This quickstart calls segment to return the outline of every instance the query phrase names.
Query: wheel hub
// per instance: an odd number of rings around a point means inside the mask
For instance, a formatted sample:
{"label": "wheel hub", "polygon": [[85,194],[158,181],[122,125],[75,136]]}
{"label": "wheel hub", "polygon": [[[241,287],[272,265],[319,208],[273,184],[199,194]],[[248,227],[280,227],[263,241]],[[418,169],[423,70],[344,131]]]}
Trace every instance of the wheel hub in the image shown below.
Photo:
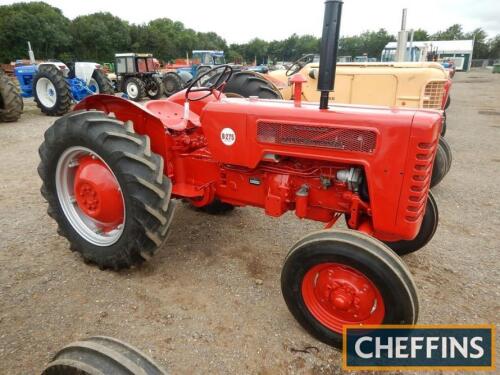
{"label": "wheel hub", "polygon": [[101,160],[92,158],[91,156],[84,156],[79,159],[74,181],[74,193],[78,207],[80,208],[85,215],[102,224],[104,231],[112,229],[122,222],[124,209],[122,196],[118,182],[112,173],[108,168]]}
{"label": "wheel hub", "polygon": [[314,317],[326,326],[336,332],[342,332],[342,326],[346,324],[381,324],[384,317],[384,306],[381,294],[376,286],[366,276],[356,269],[338,263],[322,263],[311,268],[304,277],[302,285],[302,293],[305,304]]}

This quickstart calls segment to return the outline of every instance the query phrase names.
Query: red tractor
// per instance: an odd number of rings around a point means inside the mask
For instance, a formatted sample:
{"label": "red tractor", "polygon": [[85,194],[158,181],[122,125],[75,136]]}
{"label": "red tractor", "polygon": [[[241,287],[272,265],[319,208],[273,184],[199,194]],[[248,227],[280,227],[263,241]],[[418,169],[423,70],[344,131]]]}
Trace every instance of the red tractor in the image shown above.
{"label": "red tractor", "polygon": [[[262,208],[267,215],[278,217],[293,210],[298,218],[323,222],[325,229],[308,235],[293,245],[285,260],[281,277],[282,292],[290,311],[302,326],[321,341],[337,347],[342,346],[342,325],[347,324],[415,324],[418,313],[417,292],[409,271],[398,256],[420,249],[433,237],[438,221],[437,206],[429,190],[433,162],[441,126],[441,115],[436,111],[336,105],[328,109],[328,94],[333,87],[342,1],[326,0],[319,79],[320,107],[299,101],[267,100],[252,98],[226,98],[221,90],[232,75],[232,67],[224,65],[207,72],[207,76],[220,72],[219,77],[210,87],[198,87],[205,75],[200,76],[185,90],[163,100],[149,101],[144,107],[117,97],[95,94],[78,103],[74,112],[59,119],[46,131],[40,150],[41,161],[38,170],[43,182],[42,193],[48,202],[48,213],[58,223],[59,232],[84,259],[103,268],[119,269],[137,265],[150,258],[167,239],[177,198],[213,213],[248,205]],[[343,215],[349,229],[337,230],[330,229]]]}

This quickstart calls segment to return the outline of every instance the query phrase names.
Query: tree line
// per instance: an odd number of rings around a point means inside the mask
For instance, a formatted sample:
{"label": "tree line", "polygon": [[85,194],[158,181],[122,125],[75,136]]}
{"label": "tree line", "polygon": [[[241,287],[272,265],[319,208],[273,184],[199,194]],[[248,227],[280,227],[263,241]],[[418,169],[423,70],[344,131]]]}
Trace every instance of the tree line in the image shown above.
{"label": "tree line", "polygon": [[[267,63],[278,61],[292,61],[307,53],[319,53],[320,38],[310,35],[299,36],[295,34],[284,40],[267,41],[257,38],[243,44],[229,44],[220,36],[212,32],[198,32],[168,18],[155,19],[146,24],[132,24],[106,12],[102,12],[77,17],[73,20],[67,19],[59,9],[42,2],[32,2],[0,6],[0,62],[5,63],[27,57],[27,41],[30,41],[38,59],[59,59],[65,61],[84,61],[109,62],[114,60],[114,54],[120,52],[150,52],[163,61],[171,61],[177,58],[183,58],[194,49],[225,50],[228,62]],[[479,28],[471,32],[464,32],[461,25],[456,24],[434,34],[430,34],[421,29],[415,30],[414,40],[450,40],[475,38],[474,58],[500,58],[500,34],[489,39],[485,31]],[[396,39],[384,29],[376,31],[367,31],[355,36],[346,36],[339,38],[339,56],[357,56],[366,54],[370,57],[379,58],[382,50],[387,43]]]}

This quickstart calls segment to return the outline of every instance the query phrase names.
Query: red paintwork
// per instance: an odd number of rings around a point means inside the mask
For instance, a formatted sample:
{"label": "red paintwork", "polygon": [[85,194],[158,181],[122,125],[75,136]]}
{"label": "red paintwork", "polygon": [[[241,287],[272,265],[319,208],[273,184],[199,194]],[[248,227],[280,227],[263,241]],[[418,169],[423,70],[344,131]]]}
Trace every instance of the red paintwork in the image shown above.
{"label": "red paintwork", "polygon": [[124,216],[124,211],[123,200],[119,185],[113,174],[103,162],[90,156],[85,156],[79,159],[79,165],[74,177],[74,193],[79,208],[88,216],[99,223],[105,232],[114,228],[123,222]]}
{"label": "red paintwork", "polygon": [[384,302],[380,292],[370,279],[359,271],[347,266],[336,263],[321,263],[308,270],[303,279],[301,290],[304,303],[312,315],[323,325],[335,332],[342,333],[343,325],[350,324],[382,324],[385,314]]}
{"label": "red paintwork", "polygon": [[291,83],[294,84],[294,104],[296,107],[300,107],[302,99],[302,84],[308,81],[299,73],[300,74],[295,74],[290,80]]}
{"label": "red paintwork", "polygon": [[[190,104],[189,120],[183,119],[185,95],[184,90],[165,100],[151,101],[143,107],[118,97],[99,95],[90,96],[78,104],[74,109],[97,109],[113,113],[122,121],[132,121],[136,132],[150,136],[152,150],[164,158],[164,173],[173,180],[173,197],[188,199],[197,206],[205,205],[215,198],[237,206],[249,205],[263,208],[268,215],[279,216],[289,210],[295,210],[299,217],[320,221],[333,225],[339,213],[350,213],[350,227],[370,234],[382,240],[391,241],[414,238],[419,230],[425,207],[435,151],[441,125],[441,116],[437,111],[339,105],[332,106],[327,110],[319,110],[315,104],[303,103],[297,108],[292,101],[266,100],[218,97],[220,93]],[[343,182],[336,179],[337,170],[361,167],[366,173],[370,202],[364,201]],[[234,132],[235,140],[231,146],[222,142],[221,133],[228,127]],[[308,196],[297,198],[297,192],[307,184]],[[192,93],[192,99],[206,93]],[[271,128],[275,133],[268,135]]]}

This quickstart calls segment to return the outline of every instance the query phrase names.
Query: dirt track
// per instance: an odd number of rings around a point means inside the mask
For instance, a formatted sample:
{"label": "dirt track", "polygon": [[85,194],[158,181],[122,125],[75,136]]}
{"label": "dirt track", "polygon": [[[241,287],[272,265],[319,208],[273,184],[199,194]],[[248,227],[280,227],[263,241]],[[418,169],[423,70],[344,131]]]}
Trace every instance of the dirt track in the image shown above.
{"label": "dirt track", "polygon": [[[67,242],[56,234],[56,225],[46,214],[46,206],[39,192],[40,181],[36,172],[38,161],[37,150],[46,129],[55,119],[41,115],[31,101],[27,102],[21,122],[0,126],[0,374],[38,374],[56,351],[69,342],[91,335],[110,335],[124,340],[147,352],[172,373],[340,373],[341,354],[313,339],[300,328],[286,308],[279,287],[281,264],[290,246],[303,235],[320,227],[318,223],[299,221],[289,214],[278,220],[266,217],[257,209],[241,208],[226,216],[210,216],[193,210],[180,203],[174,220],[170,240],[149,263],[139,269],[116,273],[89,266],[68,249]],[[454,160],[450,173],[434,191],[440,211],[440,225],[434,239],[425,249],[404,258],[415,278],[420,296],[420,323],[498,323],[500,308],[499,250],[500,246],[500,201],[498,197],[500,182],[500,74],[493,75],[488,70],[457,74],[452,91],[452,102],[448,114],[448,140],[453,150]],[[318,347],[310,353],[294,352],[308,346]]]}

